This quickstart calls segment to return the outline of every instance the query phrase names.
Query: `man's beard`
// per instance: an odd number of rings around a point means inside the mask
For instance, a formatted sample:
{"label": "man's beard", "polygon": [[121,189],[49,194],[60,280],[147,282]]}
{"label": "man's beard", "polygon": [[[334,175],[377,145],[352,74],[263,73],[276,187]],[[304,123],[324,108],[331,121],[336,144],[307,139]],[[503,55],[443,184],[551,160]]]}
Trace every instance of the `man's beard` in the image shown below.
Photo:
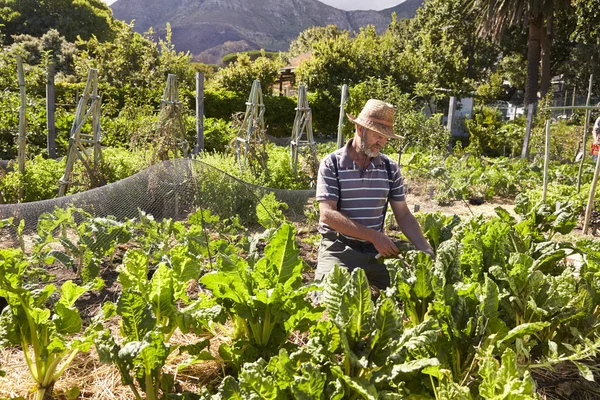
{"label": "man's beard", "polygon": [[[380,152],[380,148],[376,145],[378,144],[373,144],[370,148],[366,146],[368,136],[366,131],[364,131],[362,139],[359,147],[360,151],[368,157],[373,158],[378,156]],[[372,149],[375,148],[375,150]]]}

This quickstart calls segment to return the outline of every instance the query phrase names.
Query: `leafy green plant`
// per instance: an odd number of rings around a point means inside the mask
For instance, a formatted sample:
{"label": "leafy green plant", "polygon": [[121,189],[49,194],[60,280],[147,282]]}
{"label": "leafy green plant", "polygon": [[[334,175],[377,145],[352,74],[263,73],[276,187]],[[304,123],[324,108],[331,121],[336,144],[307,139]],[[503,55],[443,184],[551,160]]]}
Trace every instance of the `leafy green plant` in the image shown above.
{"label": "leafy green plant", "polygon": [[283,214],[283,210],[288,208],[287,204],[277,200],[273,192],[269,192],[262,197],[259,203],[256,207],[256,212],[259,224],[267,229],[276,227],[281,225],[286,220]]}
{"label": "leafy green plant", "polygon": [[222,357],[238,368],[246,361],[253,361],[262,356],[268,357],[276,353],[293,331],[306,331],[310,323],[320,317],[320,311],[312,306],[305,297],[313,288],[302,284],[302,272],[303,264],[296,247],[294,230],[292,226],[286,223],[279,228],[265,249],[264,256],[255,262],[250,258],[251,264],[235,254],[219,254],[217,258],[217,271],[206,274],[200,280],[212,293],[218,303],[224,308],[233,324],[232,346],[223,343],[219,350]]}
{"label": "leafy green plant", "polygon": [[[54,385],[79,352],[87,352],[93,343],[94,337],[93,332],[86,332],[78,338],[71,336],[81,334],[82,322],[78,309],[73,305],[79,297],[90,289],[99,289],[103,286],[101,280],[94,281],[84,287],[76,285],[70,281],[63,283],[59,295],[55,297],[56,287],[51,284],[37,290],[27,286],[23,278],[29,264],[21,250],[0,250],[0,296],[6,298],[8,305],[0,316],[0,346],[20,345],[24,353],[29,371],[36,384],[35,393],[35,400],[43,400],[51,393]],[[54,300],[52,307],[47,304]]]}
{"label": "leafy green plant", "polygon": [[[103,307],[103,319],[119,316],[120,322],[121,342],[117,341],[109,330],[101,331],[96,346],[102,362],[115,364],[119,370],[123,383],[131,388],[136,399],[143,399],[135,384],[136,380],[148,399],[159,399],[161,393],[167,394],[173,387],[173,376],[163,373],[163,368],[169,355],[179,348],[168,342],[177,328],[185,333],[192,332],[199,334],[206,333],[207,320],[219,321],[221,313],[220,307],[214,305],[214,301],[200,297],[192,302],[186,291],[188,282],[198,277],[200,265],[174,248],[167,259],[159,264],[152,278],[148,278],[149,257],[140,250],[131,250],[127,252],[120,269],[118,279],[123,289],[117,303],[105,303]],[[213,357],[205,350],[210,344],[207,339],[179,349],[182,351],[189,349],[197,359],[212,359]],[[181,310],[179,304],[185,305]]]}

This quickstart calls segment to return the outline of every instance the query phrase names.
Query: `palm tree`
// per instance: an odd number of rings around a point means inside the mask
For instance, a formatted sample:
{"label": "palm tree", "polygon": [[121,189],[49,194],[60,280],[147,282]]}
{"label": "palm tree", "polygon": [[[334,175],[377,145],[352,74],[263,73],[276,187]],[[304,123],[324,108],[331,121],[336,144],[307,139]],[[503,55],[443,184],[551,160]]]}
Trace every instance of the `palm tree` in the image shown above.
{"label": "palm tree", "polygon": [[[478,24],[480,33],[491,36],[494,40],[498,40],[506,27],[517,24],[522,22],[528,30],[527,67],[527,78],[525,92],[525,104],[535,104],[538,100],[538,89],[542,97],[549,91],[551,80],[550,59],[553,34],[553,24],[554,14],[558,9],[571,9],[570,0],[467,0],[468,7],[479,13]],[[539,73],[541,64],[541,84]]]}

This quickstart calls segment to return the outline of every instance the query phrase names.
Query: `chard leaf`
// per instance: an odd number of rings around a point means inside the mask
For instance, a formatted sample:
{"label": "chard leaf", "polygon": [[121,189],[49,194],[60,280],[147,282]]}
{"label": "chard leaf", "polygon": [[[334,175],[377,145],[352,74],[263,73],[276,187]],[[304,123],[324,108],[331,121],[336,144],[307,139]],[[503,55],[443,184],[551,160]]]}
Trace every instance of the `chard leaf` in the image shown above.
{"label": "chard leaf", "polygon": [[59,303],[63,304],[67,307],[72,307],[75,302],[81,295],[87,291],[86,287],[79,286],[75,284],[69,280],[64,283],[61,288],[61,297]]}
{"label": "chard leaf", "polygon": [[242,391],[249,394],[251,399],[255,397],[252,395],[257,395],[261,399],[277,399],[280,395],[280,393],[275,379],[271,376],[265,373],[267,366],[267,362],[262,358],[253,363],[246,363],[239,375],[239,384]]}
{"label": "chard leaf", "polygon": [[123,259],[123,263],[119,271],[119,282],[121,283],[123,291],[132,290],[130,289],[136,290],[146,297],[147,293],[144,292],[148,286],[148,270],[149,260],[147,255],[140,249],[134,249],[132,250],[128,250]]}
{"label": "chard leaf", "polygon": [[228,375],[223,380],[219,388],[219,392],[222,396],[223,399],[240,400],[245,400],[241,393],[239,384],[232,376]]}
{"label": "chard leaf", "polygon": [[303,363],[300,367],[301,375],[295,379],[295,383],[292,387],[292,392],[295,399],[302,400],[309,400],[322,398],[327,380],[327,375],[319,370],[320,368],[311,363]]}
{"label": "chard leaf", "polygon": [[481,303],[481,311],[484,317],[490,319],[497,318],[498,314],[499,300],[499,292],[498,287],[495,282],[491,279],[485,273],[485,278],[484,284],[482,288]]}
{"label": "chard leaf", "polygon": [[351,377],[344,374],[339,366],[336,365],[331,368],[331,372],[332,372],[334,376],[342,381],[354,392],[360,395],[365,399],[370,400],[377,400],[378,396],[377,390],[374,385],[364,378],[358,377]]}
{"label": "chard leaf", "polygon": [[430,367],[435,367],[440,366],[440,361],[436,358],[428,358],[422,359],[414,360],[394,365],[392,368],[390,379],[394,380],[409,381],[415,377],[417,373],[425,368]]}
{"label": "chard leaf", "polygon": [[80,332],[82,327],[82,321],[77,309],[69,308],[64,304],[60,302],[55,305],[55,314],[53,318],[56,328],[58,333],[65,334],[74,334]]}
{"label": "chard leaf", "polygon": [[533,398],[535,391],[534,382],[527,370],[522,379],[517,369],[517,362],[515,352],[511,349],[507,347],[502,356],[502,360],[501,365],[490,353],[485,357],[479,371],[479,375],[483,378],[479,388],[479,393],[482,398],[487,399],[503,399],[526,400]]}
{"label": "chard leaf", "polygon": [[172,271],[165,263],[161,263],[153,275],[150,284],[149,300],[152,305],[156,319],[160,321],[173,315],[176,309],[174,302],[174,293]]}
{"label": "chard leaf", "polygon": [[265,257],[276,271],[274,277],[276,280],[272,283],[282,285],[288,290],[292,290],[296,283],[301,280],[302,265],[302,261],[299,256],[299,252],[296,247],[294,227],[289,224],[283,224],[277,231],[275,235],[265,249]]}
{"label": "chard leaf", "polygon": [[206,286],[212,292],[215,297],[223,299],[230,299],[237,303],[246,304],[250,299],[250,284],[251,280],[248,275],[247,270],[248,266],[246,262],[235,255],[227,256],[220,254],[217,261],[219,271],[208,273],[201,278],[200,282]]}
{"label": "chard leaf", "polygon": [[201,264],[198,259],[191,256],[188,246],[178,245],[169,250],[168,256],[169,264],[173,273],[173,282],[175,290],[175,299],[182,299],[189,303],[187,293],[186,295],[187,284],[190,280],[197,279],[200,274]]}
{"label": "chard leaf", "polygon": [[345,326],[348,322],[349,316],[347,307],[342,307],[344,296],[344,288],[350,279],[350,275],[346,269],[335,264],[331,272],[326,277],[322,297],[322,301],[326,308],[331,319],[339,322],[341,326]]}
{"label": "chard leaf", "polygon": [[347,284],[347,295],[344,296],[344,302],[341,307],[346,306],[351,317],[347,326],[347,333],[354,341],[358,341],[370,332],[371,328],[371,322],[374,312],[374,306],[371,297],[371,293],[368,280],[365,271],[361,268],[357,268],[352,271],[350,280]]}
{"label": "chard leaf", "polygon": [[501,343],[508,343],[514,339],[518,339],[524,337],[522,336],[531,335],[537,333],[547,327],[550,326],[550,322],[535,322],[533,323],[525,323],[518,326],[510,330],[507,334],[502,340]]}
{"label": "chard leaf", "polygon": [[117,312],[122,318],[121,326],[124,334],[127,339],[133,341],[135,340],[140,341],[148,332],[154,328],[156,321],[152,314],[150,307],[143,298],[140,292],[133,290],[123,290],[117,302]]}

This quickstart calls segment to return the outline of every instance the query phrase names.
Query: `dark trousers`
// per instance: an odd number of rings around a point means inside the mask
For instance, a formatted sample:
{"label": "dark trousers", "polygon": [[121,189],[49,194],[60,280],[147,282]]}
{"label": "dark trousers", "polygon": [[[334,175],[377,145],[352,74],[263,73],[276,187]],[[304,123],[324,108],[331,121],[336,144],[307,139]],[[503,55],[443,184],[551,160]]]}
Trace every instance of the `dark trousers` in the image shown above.
{"label": "dark trousers", "polygon": [[317,268],[315,272],[315,280],[323,280],[326,275],[332,270],[335,264],[347,268],[350,273],[356,268],[362,268],[365,272],[370,284],[374,285],[380,289],[386,289],[390,284],[390,276],[382,258],[376,259],[377,251],[372,243],[349,239],[335,233],[323,234],[319,247]]}

